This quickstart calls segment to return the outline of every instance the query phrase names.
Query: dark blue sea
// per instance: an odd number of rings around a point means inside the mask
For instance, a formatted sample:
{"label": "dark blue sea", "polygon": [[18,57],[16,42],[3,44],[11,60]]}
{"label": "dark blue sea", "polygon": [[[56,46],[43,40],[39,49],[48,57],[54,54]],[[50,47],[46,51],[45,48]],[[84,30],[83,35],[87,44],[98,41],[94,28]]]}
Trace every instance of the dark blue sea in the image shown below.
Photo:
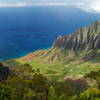
{"label": "dark blue sea", "polygon": [[77,29],[82,28],[80,27],[86,26],[95,21],[100,20],[100,14],[95,14],[86,12],[74,7],[68,6],[69,7],[63,6],[34,6],[32,7],[10,7],[0,8],[0,60],[4,60],[18,57],[23,56],[29,53],[39,49],[45,49],[49,48],[52,44],[55,38],[59,35],[67,34],[71,33]]}

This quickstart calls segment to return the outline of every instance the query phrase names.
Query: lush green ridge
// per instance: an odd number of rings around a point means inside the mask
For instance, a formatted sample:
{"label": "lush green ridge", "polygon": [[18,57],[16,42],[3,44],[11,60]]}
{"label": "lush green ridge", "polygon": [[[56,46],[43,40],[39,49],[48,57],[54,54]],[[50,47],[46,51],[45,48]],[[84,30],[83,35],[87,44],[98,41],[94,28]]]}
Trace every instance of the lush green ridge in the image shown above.
{"label": "lush green ridge", "polygon": [[[61,61],[63,60],[59,61],[59,60],[53,63],[47,62],[47,58],[44,57],[44,56],[33,58],[35,59],[27,60],[23,60],[23,58],[17,59],[16,58],[14,62],[13,60],[10,62],[8,61],[8,64],[11,63],[13,66],[20,66],[25,64],[29,64],[32,68],[36,70],[39,69],[41,73],[48,77],[48,78],[52,80],[63,81],[65,77],[83,77],[81,76],[85,75],[91,71],[96,70],[100,68],[100,51],[97,51],[97,55],[94,58],[94,59],[86,61],[82,59],[83,57],[83,55],[85,55],[84,51],[82,51],[77,55],[79,56],[72,57],[71,55],[71,58],[69,57],[67,57],[71,59],[66,59],[68,60],[66,61]],[[7,65],[7,62],[6,63]]]}

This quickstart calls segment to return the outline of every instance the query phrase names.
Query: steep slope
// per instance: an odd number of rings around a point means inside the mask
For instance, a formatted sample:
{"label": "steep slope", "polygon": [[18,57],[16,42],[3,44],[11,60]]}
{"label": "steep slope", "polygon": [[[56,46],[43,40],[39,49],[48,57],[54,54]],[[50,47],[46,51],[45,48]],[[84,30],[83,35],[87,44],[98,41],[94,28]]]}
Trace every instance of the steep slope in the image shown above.
{"label": "steep slope", "polygon": [[64,50],[68,49],[72,49],[74,51],[85,49],[89,50],[94,49],[100,49],[100,21],[96,21],[95,23],[90,25],[90,26],[83,28],[80,29],[69,35],[61,36],[58,37],[54,42],[53,46],[55,49],[55,47],[64,49]]}
{"label": "steep slope", "polygon": [[97,53],[96,53],[98,49],[99,51],[100,47],[100,21],[96,21],[96,22],[92,24],[87,27],[82,28],[76,31],[75,32],[68,35],[59,36],[54,42],[52,48],[49,49],[48,52],[47,52],[43,55],[45,56],[47,60],[45,61],[50,62],[52,62],[50,63],[57,61],[62,61],[60,60],[67,61],[71,60],[77,56],[79,56],[83,54],[83,55],[80,59],[86,60],[90,60],[95,57]]}
{"label": "steep slope", "polygon": [[11,72],[9,68],[4,66],[0,63],[0,81],[6,80],[10,74],[10,72]]}

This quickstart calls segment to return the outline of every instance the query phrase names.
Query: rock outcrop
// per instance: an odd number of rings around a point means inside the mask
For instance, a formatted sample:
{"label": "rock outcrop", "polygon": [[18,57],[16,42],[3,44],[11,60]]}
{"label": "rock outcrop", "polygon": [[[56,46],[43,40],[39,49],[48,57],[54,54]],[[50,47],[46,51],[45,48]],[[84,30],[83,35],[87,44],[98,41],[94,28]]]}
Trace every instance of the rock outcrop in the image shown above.
{"label": "rock outcrop", "polygon": [[62,49],[61,48],[65,50],[68,49],[72,49],[74,51],[87,49],[86,50],[96,49],[100,49],[100,21],[96,21],[96,22],[87,27],[82,28],[69,35],[60,36],[55,40],[53,44],[53,48],[58,48]]}
{"label": "rock outcrop", "polygon": [[6,80],[10,74],[10,69],[9,68],[2,65],[2,63],[0,63],[0,81]]}

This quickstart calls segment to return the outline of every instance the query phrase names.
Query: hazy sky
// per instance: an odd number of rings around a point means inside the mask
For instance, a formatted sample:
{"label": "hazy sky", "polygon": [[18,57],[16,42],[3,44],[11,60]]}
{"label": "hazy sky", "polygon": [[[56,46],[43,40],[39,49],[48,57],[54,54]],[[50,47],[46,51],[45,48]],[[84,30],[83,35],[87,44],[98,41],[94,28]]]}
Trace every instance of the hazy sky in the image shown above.
{"label": "hazy sky", "polygon": [[40,5],[45,6],[58,5],[58,6],[61,5],[66,6],[70,5],[68,6],[73,6],[89,12],[94,13],[100,13],[100,0],[0,0],[0,7],[16,6],[18,7],[21,6],[35,6],[33,5],[38,6]]}
{"label": "hazy sky", "polygon": [[[25,2],[29,3],[34,2],[63,2],[76,1],[74,0],[0,0],[2,3],[14,3]],[[75,0],[78,1],[80,0]]]}

